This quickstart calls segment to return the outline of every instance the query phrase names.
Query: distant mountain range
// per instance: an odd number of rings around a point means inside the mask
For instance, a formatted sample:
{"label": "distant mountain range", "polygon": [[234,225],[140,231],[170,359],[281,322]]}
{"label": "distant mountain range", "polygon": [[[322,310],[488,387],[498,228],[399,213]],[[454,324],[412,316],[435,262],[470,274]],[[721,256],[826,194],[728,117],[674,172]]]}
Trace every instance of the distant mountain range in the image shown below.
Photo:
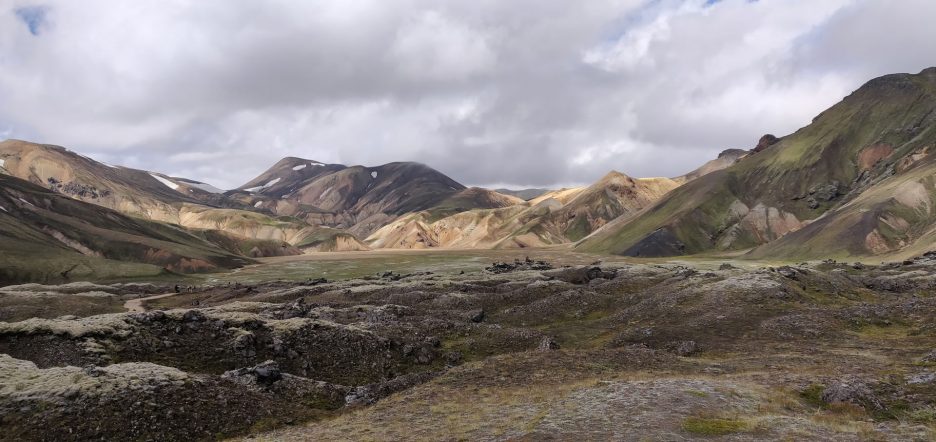
{"label": "distant mountain range", "polygon": [[915,75],[897,74],[874,79],[794,133],[783,137],[766,135],[750,150],[730,149],[693,171],[675,178],[635,178],[613,171],[590,186],[566,189],[493,190],[467,187],[424,164],[404,162],[372,167],[330,164],[294,157],[285,158],[239,188],[225,191],[199,181],[101,163],[59,147],[9,139],[0,143],[0,282],[220,270],[241,266],[258,257],[329,251],[350,251],[377,248],[516,248],[566,244],[582,251],[650,257],[725,253],[761,258],[795,259],[915,254],[928,250],[936,237],[936,93],[936,67]]}

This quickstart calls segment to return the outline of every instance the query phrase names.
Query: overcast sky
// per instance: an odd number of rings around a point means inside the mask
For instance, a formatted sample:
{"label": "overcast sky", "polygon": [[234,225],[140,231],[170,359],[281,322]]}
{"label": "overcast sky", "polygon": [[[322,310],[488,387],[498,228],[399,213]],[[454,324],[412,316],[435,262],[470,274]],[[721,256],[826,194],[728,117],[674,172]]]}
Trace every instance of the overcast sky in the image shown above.
{"label": "overcast sky", "polygon": [[468,185],[555,186],[592,182],[613,168],[633,176],[675,176],[692,169],[727,148],[751,148],[762,133],[789,134],[872,77],[893,72],[917,72],[936,63],[936,0],[599,0],[577,1],[515,0],[338,0],[334,1],[204,0],[0,0],[0,136],[65,146],[99,160],[201,180],[229,189],[242,184],[282,157],[297,156],[326,162],[372,165],[404,160],[421,161]]}

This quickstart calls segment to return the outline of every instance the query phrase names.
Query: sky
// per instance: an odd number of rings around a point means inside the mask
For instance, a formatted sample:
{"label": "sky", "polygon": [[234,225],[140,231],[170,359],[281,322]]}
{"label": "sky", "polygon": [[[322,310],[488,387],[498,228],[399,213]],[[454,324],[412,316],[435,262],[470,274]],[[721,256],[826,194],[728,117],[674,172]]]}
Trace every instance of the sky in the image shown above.
{"label": "sky", "polygon": [[286,155],[332,163],[374,165],[400,160],[424,162],[468,186],[559,187],[593,182],[612,169],[637,177],[681,175],[729,148],[752,148],[762,134],[788,135],[871,78],[889,73],[918,71],[936,64],[936,0],[564,0],[342,0],[330,1],[294,0],[0,0],[0,139],[13,138],[64,146],[101,161],[204,181],[226,189],[240,186]]}

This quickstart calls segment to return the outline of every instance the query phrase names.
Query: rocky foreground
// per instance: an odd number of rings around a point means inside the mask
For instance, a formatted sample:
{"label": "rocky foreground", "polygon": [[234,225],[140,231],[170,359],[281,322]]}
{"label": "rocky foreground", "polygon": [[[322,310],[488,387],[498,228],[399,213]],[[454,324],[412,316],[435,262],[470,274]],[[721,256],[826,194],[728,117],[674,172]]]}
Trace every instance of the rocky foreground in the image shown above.
{"label": "rocky foreground", "polygon": [[[876,266],[830,262],[772,268],[725,264],[712,271],[670,263],[556,268],[540,261],[495,264],[484,272],[455,275],[384,273],[368,278],[336,282],[320,280],[206,287],[74,284],[62,286],[29,285],[0,288],[0,333],[0,440],[197,440],[242,437],[270,440],[458,440],[548,439],[679,440],[718,436],[727,439],[931,440],[936,434],[936,257]],[[143,302],[144,312],[123,312],[127,301],[164,292],[173,295]]]}

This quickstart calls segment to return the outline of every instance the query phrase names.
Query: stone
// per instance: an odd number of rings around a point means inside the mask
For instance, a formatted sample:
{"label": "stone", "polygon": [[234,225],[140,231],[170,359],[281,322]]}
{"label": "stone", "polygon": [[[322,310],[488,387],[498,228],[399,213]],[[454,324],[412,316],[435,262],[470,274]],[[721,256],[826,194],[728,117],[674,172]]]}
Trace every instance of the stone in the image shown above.
{"label": "stone", "polygon": [[593,280],[600,279],[613,279],[616,275],[616,270],[604,270],[596,266],[579,266],[548,271],[544,272],[544,276],[573,284],[586,284]]}
{"label": "stone", "polygon": [[933,350],[928,353],[921,358],[920,361],[924,363],[936,363],[936,350]]}
{"label": "stone", "polygon": [[485,317],[485,313],[483,309],[477,309],[468,312],[468,318],[470,322],[475,323],[482,323]]}
{"label": "stone", "polygon": [[540,351],[547,351],[558,350],[560,347],[559,343],[552,337],[548,336],[542,339],[537,349]]}
{"label": "stone", "polygon": [[696,342],[691,340],[685,341],[679,341],[673,344],[673,352],[679,356],[684,356],[682,357],[693,355],[699,351],[699,347]]}
{"label": "stone", "polygon": [[758,143],[750,152],[755,153],[760,152],[775,144],[779,141],[779,138],[771,134],[765,134],[759,139]]}
{"label": "stone", "polygon": [[917,374],[907,377],[907,384],[930,384],[936,382],[936,373],[930,372],[925,372]]}
{"label": "stone", "polygon": [[833,383],[824,389],[821,395],[821,400],[826,403],[830,404],[839,403],[847,403],[861,407],[869,411],[877,411],[885,408],[882,402],[876,398],[871,389],[865,384],[858,380],[841,380]]}
{"label": "stone", "polygon": [[244,384],[254,384],[265,387],[269,387],[283,378],[282,372],[278,364],[272,360],[269,360],[251,367],[242,368],[225,372],[221,377],[231,379]]}

